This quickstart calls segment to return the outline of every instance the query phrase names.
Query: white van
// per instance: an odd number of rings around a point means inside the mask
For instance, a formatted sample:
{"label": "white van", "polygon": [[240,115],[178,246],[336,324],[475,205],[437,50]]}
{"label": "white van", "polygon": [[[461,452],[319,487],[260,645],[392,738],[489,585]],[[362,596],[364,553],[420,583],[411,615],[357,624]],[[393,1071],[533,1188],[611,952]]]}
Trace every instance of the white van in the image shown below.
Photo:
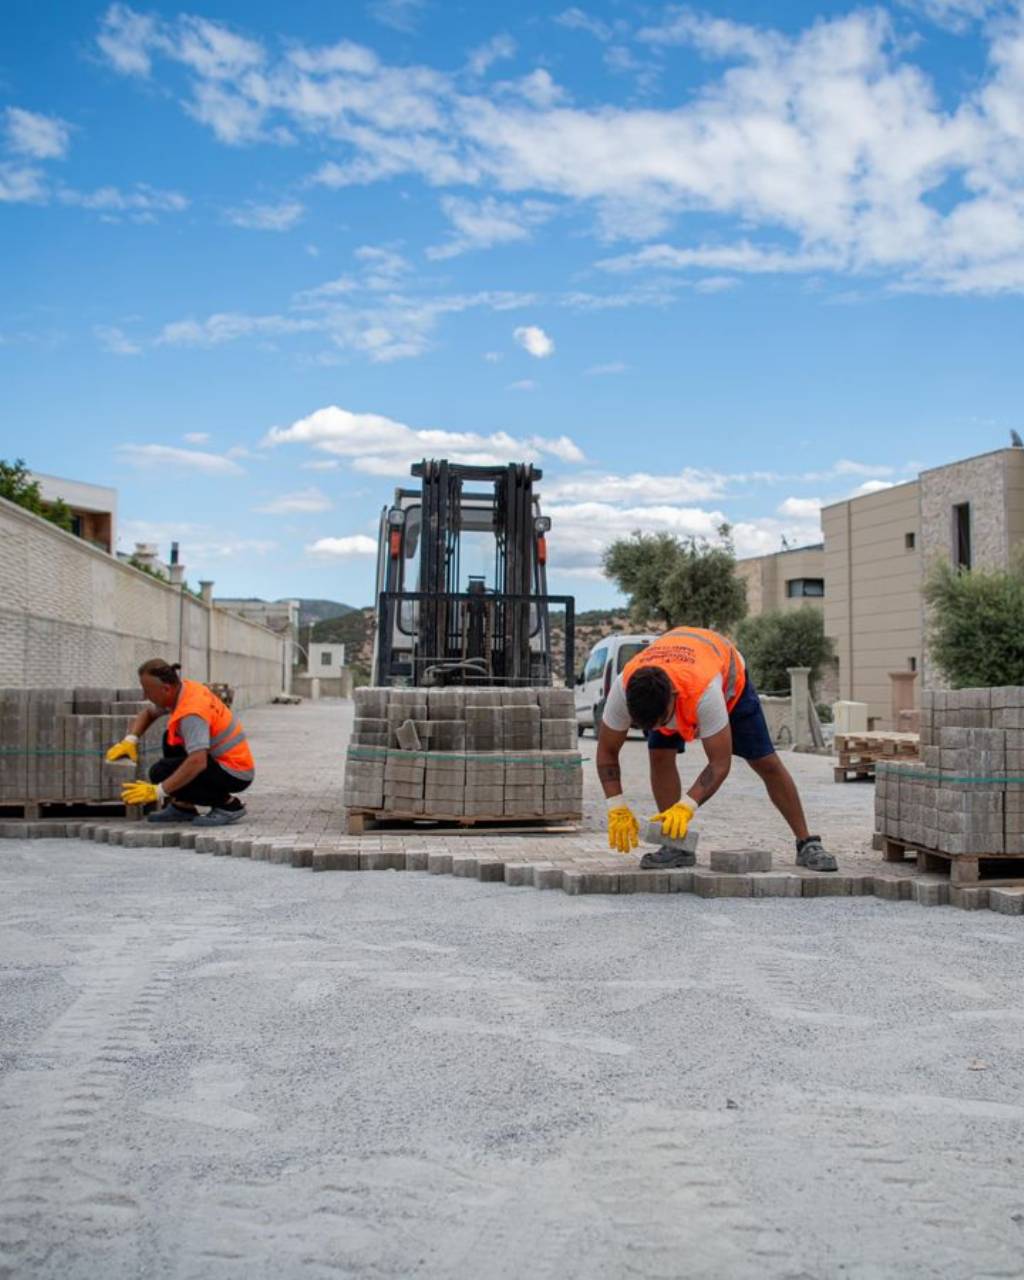
{"label": "white van", "polygon": [[601,714],[613,680],[620,674],[627,663],[658,637],[654,635],[625,635],[615,634],[604,638],[595,645],[590,654],[583,672],[578,676],[575,692],[575,704],[578,733],[581,737],[585,729],[590,728],[597,735],[601,720]]}

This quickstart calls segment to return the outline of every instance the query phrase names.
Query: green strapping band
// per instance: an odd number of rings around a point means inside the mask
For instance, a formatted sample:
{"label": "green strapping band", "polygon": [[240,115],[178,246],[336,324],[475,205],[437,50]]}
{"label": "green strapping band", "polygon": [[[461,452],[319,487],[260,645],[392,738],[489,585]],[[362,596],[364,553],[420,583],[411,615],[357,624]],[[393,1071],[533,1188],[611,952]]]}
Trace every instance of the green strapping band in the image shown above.
{"label": "green strapping band", "polygon": [[347,757],[358,760],[380,761],[390,758],[409,760],[417,758],[447,760],[478,761],[483,763],[538,765],[548,768],[574,770],[582,768],[584,757],[574,761],[556,761],[539,758],[535,755],[505,755],[501,753],[433,752],[362,746],[349,746]]}

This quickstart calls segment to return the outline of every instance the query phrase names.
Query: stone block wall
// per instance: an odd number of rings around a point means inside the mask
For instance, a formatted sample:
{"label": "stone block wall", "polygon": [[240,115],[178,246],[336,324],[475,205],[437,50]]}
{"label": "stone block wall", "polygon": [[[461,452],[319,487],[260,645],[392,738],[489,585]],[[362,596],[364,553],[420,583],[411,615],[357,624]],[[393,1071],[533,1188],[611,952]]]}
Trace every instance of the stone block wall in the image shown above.
{"label": "stone block wall", "polygon": [[27,688],[97,685],[120,687],[135,683],[138,664],[154,655],[181,662],[184,676],[206,682],[225,682],[234,687],[236,708],[266,701],[283,687],[286,655],[282,638],[264,628],[207,605],[178,588],[143,573],[0,498],[0,686]]}

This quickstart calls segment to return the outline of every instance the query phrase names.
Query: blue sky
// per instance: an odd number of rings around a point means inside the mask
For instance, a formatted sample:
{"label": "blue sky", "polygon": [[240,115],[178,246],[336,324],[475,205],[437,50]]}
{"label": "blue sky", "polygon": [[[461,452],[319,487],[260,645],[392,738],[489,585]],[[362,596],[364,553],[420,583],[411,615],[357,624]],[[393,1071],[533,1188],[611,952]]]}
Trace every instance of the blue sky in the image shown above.
{"label": "blue sky", "polygon": [[0,18],[0,457],[24,456],[32,468],[118,487],[123,541],[179,539],[190,579],[214,578],[218,594],[313,595],[369,603],[378,512],[415,458],[535,459],[553,519],[551,586],[590,608],[616,599],[598,570],[602,545],[633,528],[703,534],[730,519],[741,555],[817,538],[819,504],[906,478],[920,468],[1004,445],[1024,423],[1024,14],[1017,2],[906,0],[889,5],[721,3],[703,7],[617,2],[499,5],[425,0],[129,5],[7,0]]}

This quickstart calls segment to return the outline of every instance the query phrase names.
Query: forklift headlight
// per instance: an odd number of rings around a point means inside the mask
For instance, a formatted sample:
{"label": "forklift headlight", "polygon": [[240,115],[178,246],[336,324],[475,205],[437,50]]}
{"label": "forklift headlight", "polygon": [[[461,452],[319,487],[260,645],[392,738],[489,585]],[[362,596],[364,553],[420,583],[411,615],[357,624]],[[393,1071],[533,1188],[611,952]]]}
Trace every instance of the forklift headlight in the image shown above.
{"label": "forklift headlight", "polygon": [[551,518],[547,516],[535,517],[534,523],[534,527],[536,535],[543,535],[550,531],[551,527]]}
{"label": "forklift headlight", "polygon": [[400,508],[390,508],[387,519],[389,527],[394,528],[401,528],[405,525],[406,519],[406,512]]}

